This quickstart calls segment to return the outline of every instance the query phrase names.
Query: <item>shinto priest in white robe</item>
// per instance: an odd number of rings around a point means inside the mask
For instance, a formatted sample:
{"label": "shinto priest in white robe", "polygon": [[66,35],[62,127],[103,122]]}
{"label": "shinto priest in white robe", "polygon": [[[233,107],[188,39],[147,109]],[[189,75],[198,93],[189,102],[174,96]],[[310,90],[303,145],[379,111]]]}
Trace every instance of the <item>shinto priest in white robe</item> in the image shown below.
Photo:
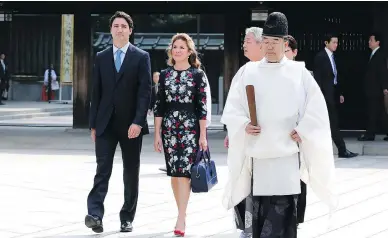
{"label": "shinto priest in white robe", "polygon": [[[328,113],[325,100],[319,87],[309,71],[305,68],[304,63],[292,61],[284,57],[280,63],[268,63],[265,58],[258,62],[249,62],[236,74],[229,92],[222,117],[221,122],[227,126],[229,140],[228,159],[227,157],[229,176],[223,198],[223,205],[228,209],[232,208],[248,196],[252,190],[254,196],[288,195],[300,193],[300,179],[310,186],[319,199],[328,205],[331,212],[336,208],[338,201],[336,196],[333,192],[335,175],[335,169],[331,134]],[[245,129],[250,120],[247,98],[245,89],[246,85],[253,85],[255,89],[255,98],[258,123],[261,128],[261,133],[257,136],[246,134]],[[302,141],[299,145],[293,141],[290,135],[293,130],[297,131]],[[300,152],[300,170],[298,152]],[[253,187],[251,183],[253,171]]]}

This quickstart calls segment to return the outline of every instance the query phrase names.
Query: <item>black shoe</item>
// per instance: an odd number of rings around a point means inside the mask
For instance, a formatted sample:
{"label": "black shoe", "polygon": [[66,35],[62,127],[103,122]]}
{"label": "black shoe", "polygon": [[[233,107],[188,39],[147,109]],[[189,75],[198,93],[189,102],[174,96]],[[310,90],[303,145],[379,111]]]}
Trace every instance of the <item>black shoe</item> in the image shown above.
{"label": "black shoe", "polygon": [[128,221],[122,221],[121,223],[120,232],[132,232],[133,228],[132,223]]}
{"label": "black shoe", "polygon": [[103,231],[103,225],[102,221],[99,217],[90,215],[86,215],[85,220],[85,225],[89,228],[91,228],[94,232],[98,233],[102,233]]}
{"label": "black shoe", "polygon": [[384,141],[388,141],[388,136],[387,136],[383,138]]}
{"label": "black shoe", "polygon": [[373,136],[364,134],[362,135],[358,138],[358,141],[373,141],[375,140],[375,136]]}
{"label": "black shoe", "polygon": [[167,169],[164,167],[159,168],[160,171],[167,172]]}
{"label": "black shoe", "polygon": [[358,153],[354,153],[348,150],[343,151],[345,152],[340,152],[338,155],[339,158],[351,158],[355,157],[359,155]]}

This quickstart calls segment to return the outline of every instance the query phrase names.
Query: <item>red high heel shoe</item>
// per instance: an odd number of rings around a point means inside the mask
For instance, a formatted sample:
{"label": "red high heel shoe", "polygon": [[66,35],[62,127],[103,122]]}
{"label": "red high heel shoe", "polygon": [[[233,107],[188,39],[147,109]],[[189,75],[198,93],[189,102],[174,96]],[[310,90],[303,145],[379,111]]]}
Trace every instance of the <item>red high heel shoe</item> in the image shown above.
{"label": "red high heel shoe", "polygon": [[177,237],[184,237],[185,234],[186,233],[179,230],[174,230],[174,235]]}
{"label": "red high heel shoe", "polygon": [[[184,237],[185,235],[185,231],[181,231],[176,229],[174,231],[174,235],[177,237]],[[184,223],[185,228],[186,226],[186,224]]]}

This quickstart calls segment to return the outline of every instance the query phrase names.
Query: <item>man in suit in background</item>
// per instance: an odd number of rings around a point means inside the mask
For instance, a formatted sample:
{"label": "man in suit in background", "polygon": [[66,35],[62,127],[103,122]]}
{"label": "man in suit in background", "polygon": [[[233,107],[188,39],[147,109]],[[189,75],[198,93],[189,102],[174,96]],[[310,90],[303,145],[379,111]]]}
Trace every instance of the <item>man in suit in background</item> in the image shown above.
{"label": "man in suit in background", "polygon": [[342,104],[344,101],[344,97],[342,92],[341,83],[338,77],[337,69],[334,54],[337,48],[338,44],[338,37],[330,34],[326,36],[325,42],[325,48],[317,54],[314,60],[314,69],[313,71],[314,77],[320,87],[325,98],[328,110],[331,128],[332,138],[334,142],[338,149],[338,156],[341,158],[349,158],[354,157],[358,155],[357,153],[353,153],[346,149],[346,146],[341,134],[340,134],[337,110],[337,106],[338,102]]}
{"label": "man in suit in background", "polygon": [[149,108],[149,114],[150,116],[153,111],[153,109],[155,104],[157,91],[158,91],[158,85],[160,74],[159,72],[154,72],[152,78],[154,84],[152,88],[151,97],[151,102]]}
{"label": "man in suit in background", "polygon": [[[375,139],[375,135],[377,131],[377,126],[379,121],[382,121],[383,128],[385,129],[385,133],[388,133],[388,121],[387,114],[384,109],[384,95],[388,95],[388,78],[387,61],[380,47],[382,39],[381,35],[378,33],[373,33],[369,39],[369,47],[372,51],[369,60],[365,77],[365,83],[364,87],[367,101],[367,111],[366,109],[368,120],[366,133],[362,135],[357,139],[360,141],[372,141]],[[388,142],[388,135],[383,139]]]}
{"label": "man in suit in background", "polygon": [[9,84],[9,73],[8,66],[5,61],[5,57],[6,57],[4,53],[3,52],[0,56],[0,105],[4,105],[4,103],[2,103],[2,100],[7,100],[8,96]]}
{"label": "man in suit in background", "polygon": [[93,188],[90,192],[87,200],[88,208],[88,214],[85,218],[85,225],[98,233],[103,232],[102,220],[104,213],[104,202],[108,189],[109,180],[112,172],[113,160],[118,142],[122,151],[124,186],[124,203],[120,212],[121,232],[131,232],[137,205],[141,148],[142,144],[142,136],[149,133],[147,121],[147,112],[149,107],[151,95],[151,77],[150,58],[148,53],[132,45],[129,41],[133,28],[133,22],[130,16],[123,12],[117,12],[110,18],[110,27],[114,45],[96,54],[93,76],[93,88],[90,112],[90,120],[91,136],[95,144],[97,167]]}

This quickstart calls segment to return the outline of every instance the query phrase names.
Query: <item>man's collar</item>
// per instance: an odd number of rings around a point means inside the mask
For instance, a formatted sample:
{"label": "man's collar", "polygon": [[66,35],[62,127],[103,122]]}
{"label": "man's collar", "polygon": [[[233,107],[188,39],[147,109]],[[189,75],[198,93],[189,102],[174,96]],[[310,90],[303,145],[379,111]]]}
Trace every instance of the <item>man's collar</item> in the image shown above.
{"label": "man's collar", "polygon": [[[130,42],[126,42],[128,43],[124,45],[120,50],[121,50],[125,55],[127,51],[130,44]],[[117,52],[118,48],[114,45],[113,46],[113,53],[115,54]]]}
{"label": "man's collar", "polygon": [[377,47],[373,50],[372,49],[372,54],[374,54],[380,47],[379,46]]}
{"label": "man's collar", "polygon": [[325,48],[326,53],[330,56],[333,55],[333,52],[326,47]]}

